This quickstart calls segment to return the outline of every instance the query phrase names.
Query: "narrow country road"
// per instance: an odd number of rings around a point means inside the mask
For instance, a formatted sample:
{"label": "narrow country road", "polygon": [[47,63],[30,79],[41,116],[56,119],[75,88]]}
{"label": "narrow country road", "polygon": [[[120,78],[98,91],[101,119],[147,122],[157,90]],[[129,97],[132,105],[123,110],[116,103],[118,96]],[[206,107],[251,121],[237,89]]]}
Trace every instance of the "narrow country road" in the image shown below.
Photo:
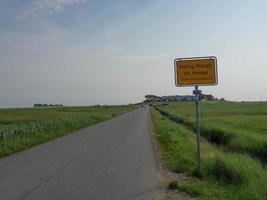
{"label": "narrow country road", "polygon": [[147,108],[139,108],[139,109],[91,127],[83,129],[77,132],[13,155],[5,158],[0,159],[0,200],[101,200],[108,199],[115,200],[142,199],[146,200],[153,199],[152,195],[157,189],[159,185],[159,180],[155,157],[147,118],[148,114]]}

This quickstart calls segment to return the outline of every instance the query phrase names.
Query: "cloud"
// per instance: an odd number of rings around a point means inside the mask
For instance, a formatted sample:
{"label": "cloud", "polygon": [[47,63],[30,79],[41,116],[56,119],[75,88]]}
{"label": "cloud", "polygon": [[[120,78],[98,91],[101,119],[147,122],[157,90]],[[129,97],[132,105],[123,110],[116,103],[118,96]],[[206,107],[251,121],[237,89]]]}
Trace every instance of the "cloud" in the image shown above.
{"label": "cloud", "polygon": [[21,17],[23,18],[31,16],[44,16],[55,13],[60,12],[66,6],[68,6],[79,3],[85,2],[88,0],[33,0],[31,4],[23,13]]}

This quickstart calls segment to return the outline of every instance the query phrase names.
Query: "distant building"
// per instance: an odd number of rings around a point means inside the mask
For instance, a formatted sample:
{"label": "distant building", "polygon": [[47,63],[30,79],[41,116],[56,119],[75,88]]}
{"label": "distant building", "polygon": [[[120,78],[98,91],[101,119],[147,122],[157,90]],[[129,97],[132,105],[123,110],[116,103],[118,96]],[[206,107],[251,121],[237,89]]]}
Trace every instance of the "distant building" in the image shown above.
{"label": "distant building", "polygon": [[161,99],[163,101],[175,101],[176,100],[176,96],[162,96]]}
{"label": "distant building", "polygon": [[145,99],[147,99],[143,102],[145,103],[154,102],[160,102],[161,101],[161,97],[154,95],[145,95]]}
{"label": "distant building", "polygon": [[215,100],[214,96],[210,94],[206,95],[205,94],[201,94],[201,98],[200,96],[201,100],[208,101],[214,101]]}
{"label": "distant building", "polygon": [[[160,97],[155,95],[146,95],[145,98],[146,98],[145,102],[163,102],[180,101],[195,101],[196,99],[195,95],[172,95],[164,96]],[[203,94],[201,94],[200,99],[206,101],[214,101],[215,99],[213,95],[207,94],[209,95]]]}
{"label": "distant building", "polygon": [[184,101],[194,101],[196,99],[195,96],[191,95],[183,95],[182,97],[181,95],[181,100]]}
{"label": "distant building", "polygon": [[152,97],[151,101],[154,102],[160,102],[161,101],[161,97],[155,96],[156,97]]}

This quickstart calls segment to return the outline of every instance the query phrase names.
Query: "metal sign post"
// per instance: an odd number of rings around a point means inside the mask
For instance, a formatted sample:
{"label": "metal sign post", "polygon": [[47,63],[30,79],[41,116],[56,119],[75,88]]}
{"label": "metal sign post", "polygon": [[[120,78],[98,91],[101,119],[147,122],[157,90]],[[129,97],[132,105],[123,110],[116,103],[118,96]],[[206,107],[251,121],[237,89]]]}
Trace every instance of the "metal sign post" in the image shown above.
{"label": "metal sign post", "polygon": [[196,100],[196,127],[197,143],[197,171],[200,172],[200,113],[199,102],[200,98],[201,90],[198,90],[198,86],[195,86],[195,91],[194,89],[193,94],[195,94]]}
{"label": "metal sign post", "polygon": [[200,107],[199,103],[201,92],[198,87],[201,85],[217,85],[218,80],[217,73],[217,59],[213,55],[209,57],[201,57],[181,58],[175,59],[174,63],[175,65],[175,83],[177,87],[195,86],[195,89],[192,93],[195,94],[196,101],[195,99],[196,105],[196,125],[197,147],[197,172],[200,173]]}

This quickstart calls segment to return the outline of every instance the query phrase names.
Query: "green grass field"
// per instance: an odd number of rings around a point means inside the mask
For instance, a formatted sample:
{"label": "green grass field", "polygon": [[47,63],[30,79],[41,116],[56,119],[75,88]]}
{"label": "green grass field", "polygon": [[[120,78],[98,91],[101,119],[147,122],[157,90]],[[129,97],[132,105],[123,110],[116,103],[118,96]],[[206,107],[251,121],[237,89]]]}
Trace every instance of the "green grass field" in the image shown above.
{"label": "green grass field", "polygon": [[13,109],[0,109],[0,157],[8,155],[27,148],[53,139],[74,131],[106,120],[137,108],[134,104],[130,106],[102,106],[80,107],[69,107],[47,108],[35,108]]}
{"label": "green grass field", "polygon": [[[187,123],[189,121],[194,122],[194,108],[192,103],[183,103],[179,104],[172,104],[160,107],[160,109],[173,113],[188,120],[183,123],[177,123],[169,119],[169,115],[164,116],[159,112],[152,108],[151,113],[154,130],[160,149],[160,151],[167,165],[171,171],[183,173],[192,178],[188,183],[182,183],[172,182],[171,187],[178,188],[202,199],[239,200],[267,200],[267,169],[261,162],[247,154],[222,151],[218,146],[209,142],[205,139],[201,137],[201,174],[196,173],[196,139],[195,134]],[[237,114],[238,108],[245,113],[245,107],[250,104],[224,103],[213,102],[211,106],[209,102],[202,107],[203,115],[203,122],[208,123],[208,120],[205,121],[204,116],[214,115],[216,119],[214,125],[220,121],[219,111],[215,110],[220,107],[222,112],[226,115],[230,112]],[[262,105],[252,106],[250,109],[262,114]],[[230,128],[237,128],[239,124],[232,121],[228,124]],[[264,125],[259,126],[254,130],[265,130]],[[239,117],[235,118],[230,114],[228,115],[233,119],[239,119]],[[265,135],[261,131],[254,134]],[[207,107],[211,112],[203,110]],[[235,105],[237,105],[237,109],[235,111]],[[227,120],[222,117],[222,121]],[[224,127],[228,127],[226,122]],[[251,132],[254,127],[250,127]],[[214,119],[211,116],[209,120]]]}
{"label": "green grass field", "polygon": [[[260,159],[265,163],[267,160],[267,102],[257,103],[247,103],[225,102],[213,101],[215,102],[201,102],[201,135],[211,142],[216,144],[226,151],[243,153],[247,153]],[[165,115],[175,121],[183,124],[193,130],[195,126],[195,107],[194,102],[181,102],[177,103],[170,103],[164,106],[158,104],[157,108]]]}

